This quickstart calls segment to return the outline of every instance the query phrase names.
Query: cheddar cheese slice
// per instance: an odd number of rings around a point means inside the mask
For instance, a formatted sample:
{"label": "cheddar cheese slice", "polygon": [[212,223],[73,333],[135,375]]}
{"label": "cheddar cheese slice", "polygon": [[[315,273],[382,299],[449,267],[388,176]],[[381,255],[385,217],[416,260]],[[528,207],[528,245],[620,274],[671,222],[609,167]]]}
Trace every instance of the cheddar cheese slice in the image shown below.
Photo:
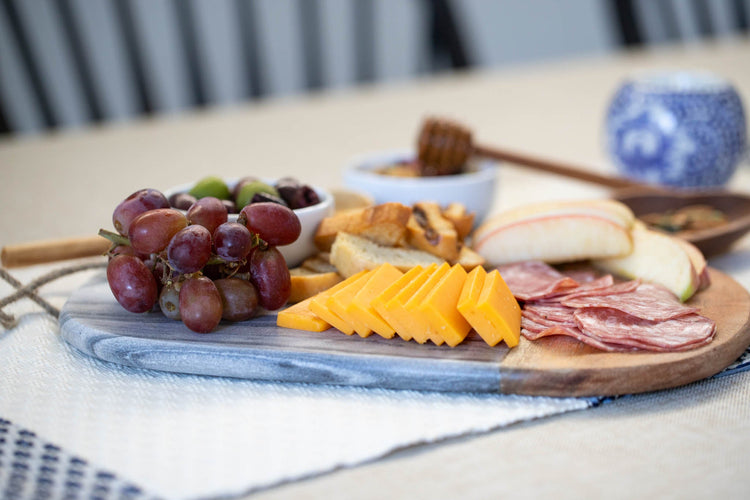
{"label": "cheddar cheese slice", "polygon": [[352,316],[356,317],[358,321],[370,328],[372,331],[385,338],[392,338],[396,332],[388,322],[375,310],[373,303],[374,299],[393,283],[397,281],[404,273],[389,263],[384,263],[372,272],[361,290],[358,291],[347,307],[347,313]]}
{"label": "cheddar cheese slice", "polygon": [[346,286],[333,293],[327,298],[326,303],[327,308],[337,315],[350,325],[359,336],[364,338],[369,336],[372,332],[371,328],[361,321],[359,321],[359,316],[348,313],[348,308],[355,296],[364,286],[374,271],[366,271],[365,273],[359,274],[357,279],[353,280]]}
{"label": "cheddar cheese slice", "polygon": [[404,305],[406,316],[402,319],[402,323],[412,337],[419,343],[425,343],[428,339],[433,341],[437,345],[441,345],[444,340],[431,329],[427,318],[420,309],[423,302],[427,296],[436,286],[441,279],[450,269],[450,265],[446,261],[432,272],[414,293],[409,298]]}
{"label": "cheddar cheese slice", "polygon": [[277,326],[294,329],[316,332],[320,332],[330,328],[331,325],[312,312],[309,306],[312,299],[311,297],[278,312],[277,317]]}
{"label": "cheddar cheese slice", "polygon": [[343,280],[343,279],[338,273],[334,272],[319,273],[296,270],[292,274],[290,269],[291,290],[288,302],[293,304],[302,301],[330,288]]}
{"label": "cheddar cheese slice", "polygon": [[425,319],[429,326],[429,334],[431,339],[438,338],[453,348],[463,341],[471,329],[471,325],[457,309],[457,304],[467,277],[467,273],[461,265],[455,264],[443,275],[435,286],[430,288],[429,292],[419,303],[418,310]]}
{"label": "cheddar cheese slice", "polygon": [[457,305],[458,310],[488,345],[493,346],[504,340],[509,348],[518,345],[520,335],[521,309],[498,271],[494,270],[487,274],[482,267],[477,267],[468,274]]}
{"label": "cheddar cheese slice", "polygon": [[405,308],[405,304],[437,268],[437,264],[433,263],[425,268],[410,281],[389,300],[384,305],[383,310],[378,310],[381,314],[401,337],[405,340],[413,339],[423,344],[427,339],[426,335],[422,336],[414,337],[414,329],[413,320],[410,313]]}
{"label": "cheddar cheese slice", "polygon": [[329,289],[318,294],[312,297],[309,306],[310,310],[319,317],[337,329],[348,335],[354,334],[354,327],[348,323],[343,319],[327,307],[326,303],[329,297],[366,273],[368,271],[360,271],[360,272],[335,285]]}
{"label": "cheddar cheese slice", "polygon": [[425,270],[422,266],[417,265],[407,271],[400,277],[385,289],[372,300],[372,306],[375,310],[402,339],[407,341],[412,339],[402,330],[401,330],[390,313],[386,306],[395,296]]}

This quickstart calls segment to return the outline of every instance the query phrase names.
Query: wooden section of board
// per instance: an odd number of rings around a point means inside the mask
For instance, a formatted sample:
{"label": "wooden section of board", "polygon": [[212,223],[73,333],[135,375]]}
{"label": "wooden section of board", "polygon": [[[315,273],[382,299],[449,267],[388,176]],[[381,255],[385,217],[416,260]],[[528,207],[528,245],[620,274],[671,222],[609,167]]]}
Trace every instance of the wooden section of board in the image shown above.
{"label": "wooden section of board", "polygon": [[690,301],[718,323],[717,335],[711,343],[695,350],[677,353],[603,353],[569,338],[547,338],[534,342],[523,340],[514,350],[503,346],[489,347],[474,333],[456,348],[381,338],[375,335],[365,338],[344,335],[332,329],[318,333],[278,328],[273,314],[242,323],[223,324],[211,334],[197,334],[157,313],[137,315],[124,311],[114,300],[102,276],[76,291],[63,308],[60,322],[63,339],[78,349],[102,360],[135,367],[182,373],[246,378],[259,380],[437,391],[480,392],[558,396],[603,396],[643,392],[683,385],[717,373],[737,359],[750,344],[750,294],[729,276],[711,268],[712,285]]}

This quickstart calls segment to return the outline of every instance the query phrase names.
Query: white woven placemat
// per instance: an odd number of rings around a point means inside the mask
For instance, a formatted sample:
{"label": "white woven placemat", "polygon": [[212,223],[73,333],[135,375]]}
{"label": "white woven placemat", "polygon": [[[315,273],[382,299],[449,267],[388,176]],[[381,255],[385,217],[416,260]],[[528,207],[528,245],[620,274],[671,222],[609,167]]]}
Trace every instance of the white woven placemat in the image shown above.
{"label": "white woven placemat", "polygon": [[[599,400],[588,398],[553,398],[465,394],[447,394],[287,384],[257,383],[252,381],[173,374],[122,367],[93,359],[72,349],[60,339],[56,321],[27,300],[5,308],[21,320],[15,328],[0,331],[0,496],[21,493],[20,499],[48,489],[77,498],[146,498],[201,498],[237,495],[375,459],[400,448],[491,430],[517,422],[590,407]],[[96,270],[65,278],[43,288],[42,295],[58,306]],[[13,273],[23,284],[52,267],[41,266]],[[5,284],[0,285],[0,296],[6,296],[13,290]]]}

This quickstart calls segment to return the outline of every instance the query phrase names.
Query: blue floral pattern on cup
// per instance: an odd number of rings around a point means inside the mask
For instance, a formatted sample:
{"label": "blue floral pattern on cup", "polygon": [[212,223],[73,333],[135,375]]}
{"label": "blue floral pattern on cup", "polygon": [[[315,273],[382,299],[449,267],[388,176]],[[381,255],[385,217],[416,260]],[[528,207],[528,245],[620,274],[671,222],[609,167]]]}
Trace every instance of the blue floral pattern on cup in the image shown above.
{"label": "blue floral pattern on cup", "polygon": [[653,74],[627,81],[620,86],[610,104],[606,118],[607,147],[621,175],[648,183],[685,188],[706,188],[722,186],[730,179],[746,150],[746,120],[741,98],[730,84],[717,76],[704,73],[671,72]]}

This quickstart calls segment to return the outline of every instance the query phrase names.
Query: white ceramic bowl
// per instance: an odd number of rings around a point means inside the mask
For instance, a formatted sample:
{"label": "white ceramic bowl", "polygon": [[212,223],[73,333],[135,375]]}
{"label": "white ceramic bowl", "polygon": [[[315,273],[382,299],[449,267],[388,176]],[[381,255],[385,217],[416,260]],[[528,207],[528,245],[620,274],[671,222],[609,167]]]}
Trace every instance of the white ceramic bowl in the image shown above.
{"label": "white ceramic bowl", "polygon": [[343,174],[346,187],[367,193],[373,197],[377,204],[391,201],[411,205],[419,201],[433,201],[445,206],[453,202],[462,203],[468,211],[476,213],[475,224],[483,220],[492,208],[497,181],[497,163],[489,161],[478,161],[474,172],[453,175],[426,177],[399,177],[380,174],[373,170],[384,166],[413,158],[415,152],[408,150],[377,152],[356,158],[346,166]]}
{"label": "white ceramic bowl", "polygon": [[[296,267],[305,259],[317,253],[317,249],[314,243],[314,235],[317,228],[322,219],[333,214],[334,210],[334,199],[331,193],[317,186],[311,186],[315,191],[320,199],[320,203],[307,207],[294,210],[301,223],[301,233],[298,239],[290,245],[281,246],[277,247],[286,260],[288,267]],[[168,198],[176,193],[189,191],[195,183],[175,186],[162,192]],[[224,179],[231,191],[239,179]],[[228,221],[237,221],[238,214],[229,214]],[[275,184],[276,180],[266,179],[260,179],[269,184]]]}

